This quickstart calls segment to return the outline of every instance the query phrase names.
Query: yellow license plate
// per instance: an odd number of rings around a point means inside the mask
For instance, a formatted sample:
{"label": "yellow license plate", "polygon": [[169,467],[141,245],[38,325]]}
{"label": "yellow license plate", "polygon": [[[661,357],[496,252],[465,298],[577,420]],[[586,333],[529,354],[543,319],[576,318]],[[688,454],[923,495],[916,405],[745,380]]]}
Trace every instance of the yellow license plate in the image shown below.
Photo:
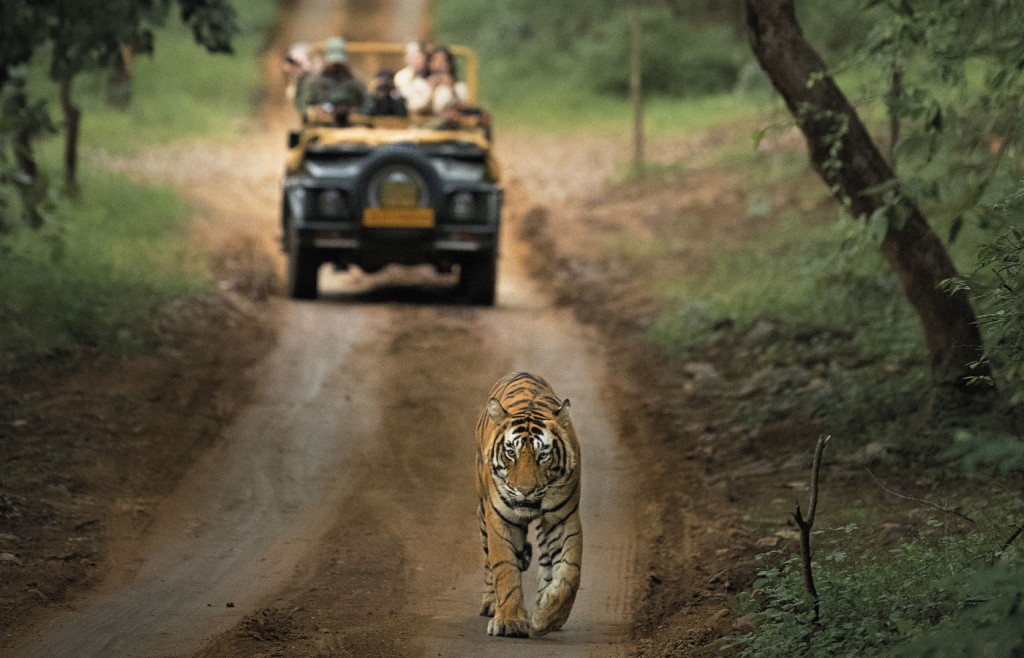
{"label": "yellow license plate", "polygon": [[379,228],[432,228],[435,224],[435,217],[433,209],[427,208],[365,208],[363,218],[363,224],[368,227]]}

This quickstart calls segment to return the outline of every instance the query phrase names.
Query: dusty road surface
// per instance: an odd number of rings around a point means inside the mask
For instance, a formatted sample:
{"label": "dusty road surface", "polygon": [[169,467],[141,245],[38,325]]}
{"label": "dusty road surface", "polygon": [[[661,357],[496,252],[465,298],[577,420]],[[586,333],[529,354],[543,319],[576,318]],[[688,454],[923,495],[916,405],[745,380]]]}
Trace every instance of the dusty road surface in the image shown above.
{"label": "dusty road surface", "polygon": [[[387,272],[375,277],[322,273],[322,300],[287,305],[277,347],[257,368],[258,396],[162,506],[144,543],[125,551],[121,566],[106,583],[15,642],[15,656],[253,656],[273,649],[281,655],[624,656],[638,579],[639,521],[645,507],[631,461],[615,431],[619,424],[609,400],[604,356],[596,336],[553,307],[523,271],[523,247],[515,241],[514,218],[523,212],[512,198],[504,237],[497,308],[479,309],[451,305],[441,281],[415,271]],[[584,567],[577,605],[564,630],[541,639],[519,640],[486,637],[486,619],[478,616],[482,580],[482,557],[475,515],[473,427],[490,385],[510,370],[527,370],[546,377],[561,396],[570,398],[583,452]],[[276,235],[277,179],[283,157],[282,129],[278,126],[227,146],[189,145],[150,157],[147,175],[176,181],[207,209],[195,230],[230,253],[260,252]],[[336,17],[323,2],[298,2],[290,25],[343,31],[356,38],[405,38],[412,2],[395,3],[398,14],[380,16],[366,10],[366,3],[348,2],[351,12]]]}

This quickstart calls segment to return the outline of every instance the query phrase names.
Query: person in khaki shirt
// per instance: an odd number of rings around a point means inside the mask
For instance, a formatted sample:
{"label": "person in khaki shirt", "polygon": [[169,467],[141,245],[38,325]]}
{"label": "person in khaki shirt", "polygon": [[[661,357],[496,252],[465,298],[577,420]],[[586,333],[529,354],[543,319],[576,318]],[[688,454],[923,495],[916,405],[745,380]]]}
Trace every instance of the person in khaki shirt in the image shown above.
{"label": "person in khaki shirt", "polygon": [[308,96],[303,100],[307,106],[305,115],[308,123],[321,124],[347,125],[349,111],[357,110],[362,106],[366,92],[365,85],[356,78],[346,63],[346,54],[344,41],[336,36],[327,40],[324,52],[324,67],[308,87]]}

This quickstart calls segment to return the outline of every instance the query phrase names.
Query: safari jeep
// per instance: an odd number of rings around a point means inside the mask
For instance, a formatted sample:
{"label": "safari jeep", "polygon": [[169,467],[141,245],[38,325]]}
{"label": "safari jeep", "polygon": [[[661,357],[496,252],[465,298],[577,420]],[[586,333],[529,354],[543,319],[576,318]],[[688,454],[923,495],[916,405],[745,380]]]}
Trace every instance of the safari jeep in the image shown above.
{"label": "safari jeep", "polygon": [[[441,273],[458,272],[458,294],[467,303],[492,306],[495,300],[497,255],[503,196],[497,166],[492,156],[490,130],[480,111],[468,108],[440,126],[437,117],[366,116],[350,112],[346,126],[308,124],[289,135],[289,150],[282,192],[282,244],[287,257],[287,286],[291,298],[310,299],[318,295],[318,272],[326,262],[341,270],[353,266],[372,273],[390,264],[411,265],[431,264]],[[352,68],[364,81],[374,73],[366,68],[399,60],[402,44],[347,43]],[[474,52],[456,46],[452,49],[464,62],[470,100],[475,101],[477,64]]]}

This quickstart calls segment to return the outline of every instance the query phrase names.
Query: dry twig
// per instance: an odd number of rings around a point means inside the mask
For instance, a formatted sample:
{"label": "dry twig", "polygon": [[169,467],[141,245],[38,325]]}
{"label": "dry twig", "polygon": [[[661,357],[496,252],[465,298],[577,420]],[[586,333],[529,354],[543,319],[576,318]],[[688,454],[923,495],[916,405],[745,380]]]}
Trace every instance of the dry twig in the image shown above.
{"label": "dry twig", "polygon": [[867,472],[885,492],[902,499],[919,503],[944,513],[956,516],[972,524],[977,525],[977,521],[953,509],[946,507],[934,502],[899,493],[885,486],[870,469],[865,469]]}
{"label": "dry twig", "polygon": [[812,467],[811,484],[811,494],[809,514],[805,519],[797,502],[793,517],[800,531],[800,543],[804,582],[808,593],[813,599],[814,616],[813,621],[818,622],[820,614],[819,596],[815,586],[811,562],[810,534],[814,523],[818,499],[820,467],[823,451],[832,436],[826,436],[818,438]]}

